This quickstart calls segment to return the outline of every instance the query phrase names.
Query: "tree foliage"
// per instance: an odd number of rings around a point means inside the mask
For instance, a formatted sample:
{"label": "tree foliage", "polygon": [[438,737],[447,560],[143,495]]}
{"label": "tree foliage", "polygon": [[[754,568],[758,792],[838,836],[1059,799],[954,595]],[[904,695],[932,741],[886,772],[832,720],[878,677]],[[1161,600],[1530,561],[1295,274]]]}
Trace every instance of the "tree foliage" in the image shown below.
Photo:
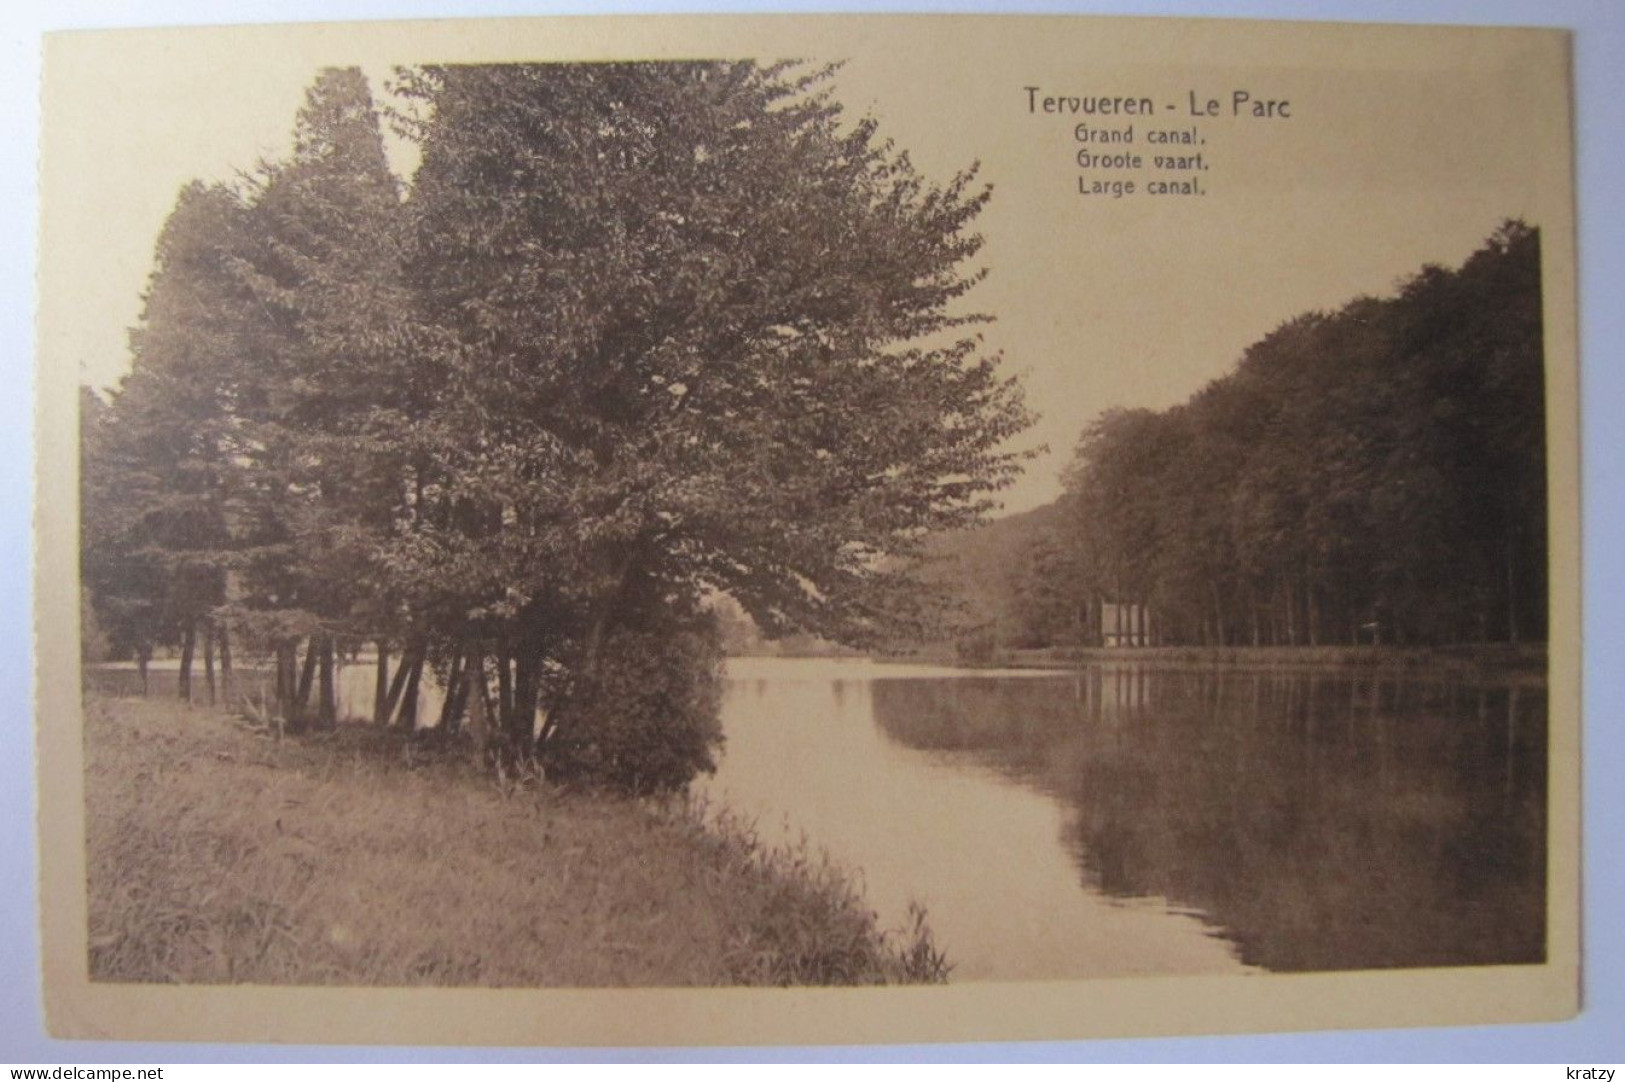
{"label": "tree foliage", "polygon": [[237,346],[227,244],[236,227],[241,202],[227,189],[194,183],[184,188],[159,238],[141,325],[131,333],[132,369],[110,407],[89,391],[82,395],[82,567],[85,584],[98,603],[97,612],[117,648],[145,660],[156,646],[180,645],[189,662],[199,622],[225,599],[227,565],[220,554],[228,532],[227,503],[232,492],[230,373]]}
{"label": "tree foliage", "polygon": [[704,587],[732,594],[766,627],[861,635],[886,614],[871,604],[883,556],[911,553],[926,533],[972,520],[1017,464],[1000,445],[1027,421],[1013,384],[1003,378],[950,307],[980,276],[960,273],[980,241],[966,229],[989,195],[966,172],[941,190],[929,185],[864,122],[843,130],[823,72],[799,78],[751,64],[694,63],[434,68],[417,73],[406,86],[434,118],[423,127],[424,160],[414,189],[412,278],[463,385],[439,400],[433,422],[452,434],[457,489],[503,513],[518,529],[467,531],[449,544],[474,545],[506,585],[604,597],[649,574],[688,594]]}
{"label": "tree foliage", "polygon": [[1039,617],[1045,642],[1098,641],[1101,602],[1149,605],[1159,642],[1208,644],[1515,641],[1544,638],[1546,615],[1546,483],[1539,233],[1520,222],[1508,222],[1458,269],[1426,267],[1388,299],[1358,298],[1337,311],[1295,317],[1249,348],[1236,369],[1172,410],[1109,412],[1086,428],[1067,478],[1063,523],[1032,543],[1016,588],[1026,596],[1060,597],[1073,618]]}

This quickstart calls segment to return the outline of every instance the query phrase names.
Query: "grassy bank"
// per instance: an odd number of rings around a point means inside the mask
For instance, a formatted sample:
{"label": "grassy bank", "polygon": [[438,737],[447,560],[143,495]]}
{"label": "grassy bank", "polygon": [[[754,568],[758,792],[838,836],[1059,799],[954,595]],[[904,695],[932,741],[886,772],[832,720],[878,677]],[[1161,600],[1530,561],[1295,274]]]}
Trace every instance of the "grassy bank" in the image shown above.
{"label": "grassy bank", "polygon": [[684,804],[565,793],[532,779],[492,778],[457,757],[356,725],[322,737],[280,740],[233,717],[164,700],[89,697],[85,703],[91,974],[97,980],[390,985],[572,986],[876,983],[942,979],[947,971],[922,922],[905,934],[882,934],[847,875],[805,851],[770,850],[738,821]]}

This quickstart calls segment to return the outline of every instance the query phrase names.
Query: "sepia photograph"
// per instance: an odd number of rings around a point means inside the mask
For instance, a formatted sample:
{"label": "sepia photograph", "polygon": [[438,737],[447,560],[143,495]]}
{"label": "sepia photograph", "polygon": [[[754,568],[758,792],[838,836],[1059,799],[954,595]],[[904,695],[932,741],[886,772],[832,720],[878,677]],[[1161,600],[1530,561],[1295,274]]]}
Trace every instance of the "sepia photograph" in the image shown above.
{"label": "sepia photograph", "polygon": [[1568,38],[1558,31],[1053,18],[836,16],[520,20],[61,33],[46,43],[40,334],[39,727],[47,1015],[57,1036],[515,1044],[1002,1039],[1558,1019],[1578,1009],[1579,503]]}

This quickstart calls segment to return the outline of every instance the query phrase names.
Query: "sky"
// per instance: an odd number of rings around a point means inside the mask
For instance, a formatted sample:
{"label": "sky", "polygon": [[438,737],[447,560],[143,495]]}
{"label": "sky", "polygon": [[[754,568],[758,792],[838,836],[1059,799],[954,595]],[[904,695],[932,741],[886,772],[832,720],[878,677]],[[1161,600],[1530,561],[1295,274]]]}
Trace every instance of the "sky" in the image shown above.
{"label": "sky", "polygon": [[[1081,429],[1105,408],[1173,406],[1233,367],[1247,345],[1297,313],[1337,307],[1360,294],[1384,295],[1426,263],[1458,264],[1508,216],[1540,223],[1551,211],[1555,115],[1549,95],[1530,93],[1528,50],[1503,35],[1434,39],[1424,60],[1413,55],[1416,40],[1357,30],[1289,44],[1255,33],[1184,44],[1169,53],[1167,33],[1131,31],[1094,44],[1089,36],[1052,48],[1044,22],[979,46],[963,65],[943,63],[968,42],[951,28],[931,48],[887,45],[896,32],[780,36],[819,58],[845,59],[836,94],[854,116],[870,114],[928,177],[944,182],[975,161],[995,194],[979,224],[988,279],[971,294],[971,308],[995,316],[986,341],[1023,380],[1039,421],[1020,443],[1049,449],[1004,496],[1007,512],[1052,500]],[[73,286],[72,316],[42,324],[91,386],[113,387],[128,367],[127,331],[136,321],[158,231],[186,182],[228,180],[288,151],[294,115],[312,78],[323,64],[359,64],[383,100],[394,64],[440,59],[549,57],[592,46],[510,34],[476,40],[447,38],[418,27],[319,33],[281,28],[277,39],[242,29],[73,38],[48,53],[46,111],[46,216],[63,241],[48,248]],[[1151,131],[1194,129],[1206,169],[1193,175],[1149,169]],[[1154,115],[1069,115],[1067,98],[1152,100]],[[1198,175],[1204,196],[1152,196],[1143,190],[1150,179]],[[1078,151],[1140,155],[1141,168],[1079,168]],[[1135,180],[1132,196],[1080,195],[1078,179]],[[1094,129],[1135,138],[1128,144],[1080,143],[1079,117]],[[1288,101],[1287,116],[1253,117],[1258,100]],[[411,169],[411,148],[394,145],[395,165]]]}

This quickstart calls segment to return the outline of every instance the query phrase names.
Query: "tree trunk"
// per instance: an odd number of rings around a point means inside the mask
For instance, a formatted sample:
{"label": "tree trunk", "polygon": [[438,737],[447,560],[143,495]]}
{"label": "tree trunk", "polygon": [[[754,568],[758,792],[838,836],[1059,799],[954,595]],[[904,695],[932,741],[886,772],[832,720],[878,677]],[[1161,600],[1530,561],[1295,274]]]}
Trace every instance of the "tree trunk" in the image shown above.
{"label": "tree trunk", "polygon": [[307,707],[315,675],[320,652],[317,636],[311,636],[307,641],[305,654],[295,694],[295,704],[298,711],[303,713]]}
{"label": "tree trunk", "polygon": [[476,649],[470,649],[464,671],[465,695],[468,719],[467,728],[471,743],[471,759],[477,765],[483,762],[485,751],[490,735],[490,712],[486,697],[485,679],[482,654]]}
{"label": "tree trunk", "polygon": [[[515,658],[514,707],[512,715],[507,724],[508,739],[517,747],[523,747],[526,741],[534,737],[535,710],[538,691],[535,656],[529,649],[521,648],[521,653]],[[544,727],[543,740],[550,734],[550,728]]]}
{"label": "tree trunk", "polygon": [[515,710],[513,679],[511,668],[511,654],[504,640],[500,641],[495,661],[497,667],[498,685],[497,719],[499,728],[503,731],[511,731],[515,726],[514,716]]}
{"label": "tree trunk", "polygon": [[[304,659],[294,691],[290,724],[296,730],[304,728],[308,720],[308,704],[319,658],[318,636],[311,636],[307,642]],[[297,657],[297,643],[293,649]]]}
{"label": "tree trunk", "polygon": [[222,693],[223,698],[229,703],[232,696],[232,658],[230,644],[229,626],[223,624],[218,627],[219,637],[219,659]]}
{"label": "tree trunk", "polygon": [[533,746],[537,739],[536,726],[537,715],[540,708],[539,702],[542,688],[540,680],[536,677],[536,666],[533,660],[531,675],[522,694],[516,691],[517,697],[515,713],[517,726],[523,744]]}
{"label": "tree trunk", "polygon": [[381,726],[386,725],[388,718],[387,705],[390,693],[388,666],[388,641],[379,638],[376,642],[377,653],[373,719],[374,725]]}
{"label": "tree trunk", "polygon": [[593,619],[584,643],[580,665],[580,676],[591,682],[596,680],[598,674],[603,640],[607,631],[610,617],[610,609],[608,605],[602,605]]}
{"label": "tree trunk", "polygon": [[414,659],[421,657],[422,647],[408,647],[404,649],[400,664],[385,697],[382,714],[383,724],[387,725],[395,715],[397,705],[402,695],[414,663]]}
{"label": "tree trunk", "polygon": [[191,668],[193,659],[195,640],[195,624],[188,624],[183,636],[182,645],[182,654],[180,666],[178,691],[180,699],[191,702]]}
{"label": "tree trunk", "polygon": [[443,735],[450,735],[456,731],[456,724],[460,715],[464,700],[463,656],[459,653],[453,657],[449,671],[440,714],[438,721],[438,727]]}
{"label": "tree trunk", "polygon": [[579,656],[571,693],[562,705],[552,728],[556,731],[567,731],[577,725],[587,709],[587,704],[583,701],[582,690],[586,689],[587,695],[595,697],[599,675],[603,643],[609,629],[614,609],[614,596],[599,604],[590,624]]}
{"label": "tree trunk", "polygon": [[[457,660],[461,662],[455,705],[452,709],[452,717],[458,729],[466,721],[471,697],[478,690],[474,682],[474,673],[470,668],[467,659],[460,656]],[[480,658],[474,647],[468,647],[467,657]]]}
{"label": "tree trunk", "polygon": [[204,663],[205,679],[209,705],[216,705],[216,689],[214,636],[212,623],[206,622],[203,629]]}
{"label": "tree trunk", "polygon": [[336,725],[335,660],[335,646],[332,636],[324,634],[321,638],[321,649],[319,661],[319,698],[317,724],[321,729],[333,729]]}
{"label": "tree trunk", "polygon": [[[589,712],[591,699],[596,697],[604,641],[610,632],[625,594],[638,571],[641,549],[635,544],[627,548],[614,573],[614,586],[597,600],[581,649],[575,660],[571,692],[549,720],[547,735],[565,733],[577,726]],[[531,734],[528,730],[514,734],[522,741],[530,740]],[[534,714],[527,715],[533,725]]]}
{"label": "tree trunk", "polygon": [[399,713],[399,723],[408,733],[416,730],[418,718],[419,692],[421,674],[424,663],[424,652],[420,649],[415,655],[411,665],[406,685],[402,694]]}
{"label": "tree trunk", "polygon": [[292,722],[293,712],[294,684],[293,675],[296,644],[293,640],[284,639],[277,642],[276,655],[275,701],[277,716],[287,723]]}

